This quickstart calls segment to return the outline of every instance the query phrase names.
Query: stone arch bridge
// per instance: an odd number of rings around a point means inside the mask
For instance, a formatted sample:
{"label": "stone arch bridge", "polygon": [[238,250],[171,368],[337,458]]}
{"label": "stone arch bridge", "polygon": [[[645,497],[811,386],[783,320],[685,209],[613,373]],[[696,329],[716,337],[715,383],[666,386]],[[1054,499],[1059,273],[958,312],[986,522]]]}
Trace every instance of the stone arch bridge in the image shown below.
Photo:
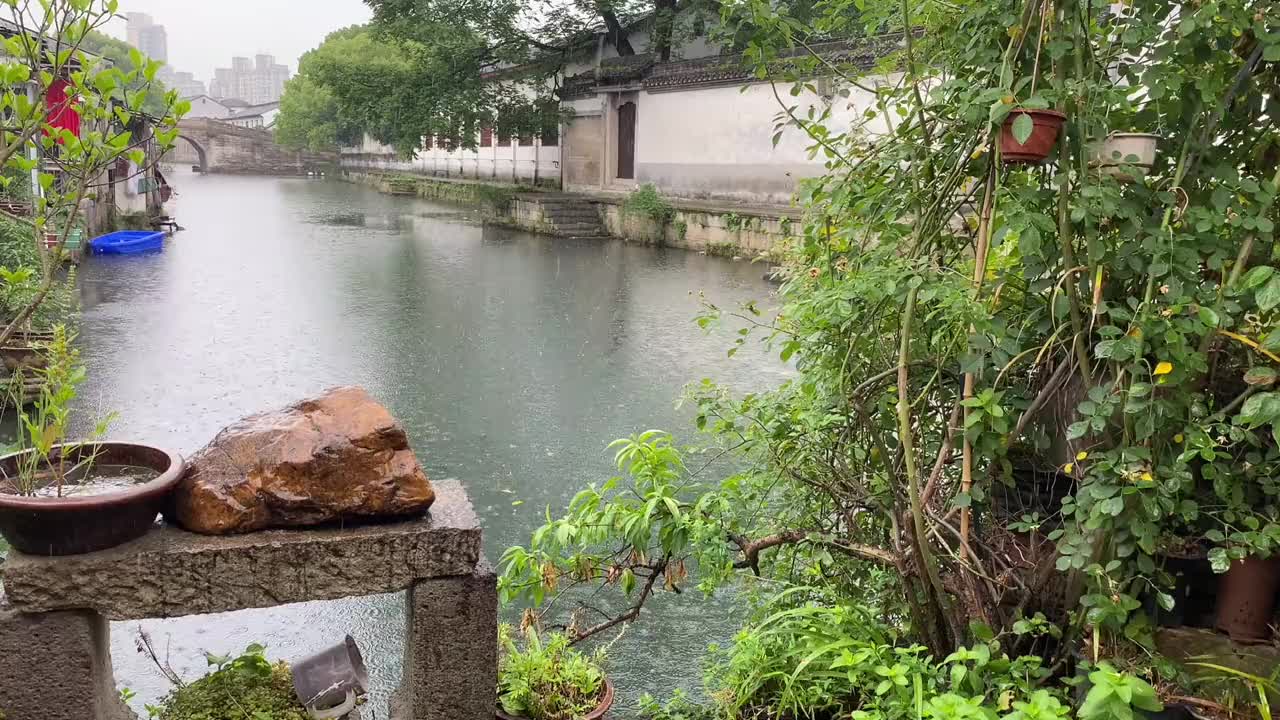
{"label": "stone arch bridge", "polygon": [[311,171],[324,171],[336,165],[336,154],[289,150],[277,144],[270,130],[241,127],[210,118],[190,118],[181,120],[178,125],[179,134],[175,149],[170,151],[169,161],[177,163],[189,160],[203,172],[238,174],[283,175],[301,175]]}

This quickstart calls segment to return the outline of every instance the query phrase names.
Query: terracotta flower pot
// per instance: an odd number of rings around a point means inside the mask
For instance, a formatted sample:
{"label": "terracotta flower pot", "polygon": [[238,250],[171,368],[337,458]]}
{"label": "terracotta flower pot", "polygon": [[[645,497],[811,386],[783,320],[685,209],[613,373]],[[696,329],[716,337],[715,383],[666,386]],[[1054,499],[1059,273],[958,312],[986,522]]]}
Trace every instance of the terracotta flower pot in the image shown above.
{"label": "terracotta flower pot", "polygon": [[1215,627],[1226,633],[1235,641],[1244,643],[1264,642],[1270,639],[1270,624],[1274,615],[1277,592],[1280,588],[1280,557],[1265,559],[1251,556],[1233,563],[1220,580]]}
{"label": "terracotta flower pot", "polygon": [[[600,701],[595,709],[583,716],[580,720],[598,720],[604,716],[610,708],[614,699],[614,688],[610,680],[606,677],[604,680],[604,690]],[[499,706],[495,711],[495,717],[499,720],[529,720],[521,716],[515,716],[507,714]]]}
{"label": "terracotta flower pot", "polygon": [[[1049,155],[1057,141],[1060,130],[1066,119],[1065,114],[1054,110],[1017,108],[1011,111],[1003,123],[1000,137],[1002,161],[1006,163],[1040,163]],[[1022,115],[1030,116],[1033,124],[1032,132],[1024,143],[1019,143],[1013,133],[1012,125]]]}
{"label": "terracotta flower pot", "polygon": [[[91,452],[97,452],[94,462],[99,465],[130,465],[148,468],[160,473],[155,479],[121,490],[94,495],[63,497],[27,497],[0,491],[0,533],[17,551],[38,555],[71,555],[106,549],[140,537],[152,527],[160,511],[185,471],[185,462],[179,454],[145,445],[120,442],[103,441],[73,447],[68,453],[68,460],[77,460]],[[17,476],[18,462],[23,452],[0,458],[0,478]]]}

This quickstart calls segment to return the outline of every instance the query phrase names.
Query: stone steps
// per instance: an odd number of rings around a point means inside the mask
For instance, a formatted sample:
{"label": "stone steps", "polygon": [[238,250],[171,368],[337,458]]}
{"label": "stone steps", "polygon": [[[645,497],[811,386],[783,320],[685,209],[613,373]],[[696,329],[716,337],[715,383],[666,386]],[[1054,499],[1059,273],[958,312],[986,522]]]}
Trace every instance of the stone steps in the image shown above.
{"label": "stone steps", "polygon": [[599,212],[595,204],[585,199],[565,198],[549,198],[540,202],[544,218],[551,227],[553,234],[570,237],[607,237],[608,233],[603,226]]}

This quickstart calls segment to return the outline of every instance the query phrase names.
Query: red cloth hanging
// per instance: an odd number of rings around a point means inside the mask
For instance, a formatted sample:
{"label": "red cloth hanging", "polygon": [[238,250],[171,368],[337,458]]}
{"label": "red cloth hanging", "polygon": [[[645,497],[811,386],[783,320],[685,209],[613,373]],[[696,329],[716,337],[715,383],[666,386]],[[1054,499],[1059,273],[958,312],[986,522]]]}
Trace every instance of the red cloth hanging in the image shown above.
{"label": "red cloth hanging", "polygon": [[76,137],[80,137],[81,118],[74,108],[75,97],[68,97],[68,89],[71,88],[71,83],[63,79],[57,79],[50,84],[46,97],[48,109],[47,123],[51,126],[69,131]]}

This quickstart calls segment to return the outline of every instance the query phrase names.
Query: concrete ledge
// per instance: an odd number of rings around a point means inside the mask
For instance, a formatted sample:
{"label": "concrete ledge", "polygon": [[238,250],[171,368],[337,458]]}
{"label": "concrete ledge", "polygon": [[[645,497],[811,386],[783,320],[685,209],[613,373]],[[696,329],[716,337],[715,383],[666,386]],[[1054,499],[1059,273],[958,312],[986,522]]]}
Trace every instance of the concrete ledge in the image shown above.
{"label": "concrete ledge", "polygon": [[428,517],[403,522],[310,530],[277,530],[222,537],[196,535],[171,526],[159,527],[136,541],[101,552],[77,556],[50,558],[11,553],[3,567],[5,589],[13,609],[27,613],[90,608],[113,620],[172,617],[408,590],[417,580],[471,574],[481,556],[481,532],[478,519],[461,485],[457,481],[433,482],[437,497]]}

